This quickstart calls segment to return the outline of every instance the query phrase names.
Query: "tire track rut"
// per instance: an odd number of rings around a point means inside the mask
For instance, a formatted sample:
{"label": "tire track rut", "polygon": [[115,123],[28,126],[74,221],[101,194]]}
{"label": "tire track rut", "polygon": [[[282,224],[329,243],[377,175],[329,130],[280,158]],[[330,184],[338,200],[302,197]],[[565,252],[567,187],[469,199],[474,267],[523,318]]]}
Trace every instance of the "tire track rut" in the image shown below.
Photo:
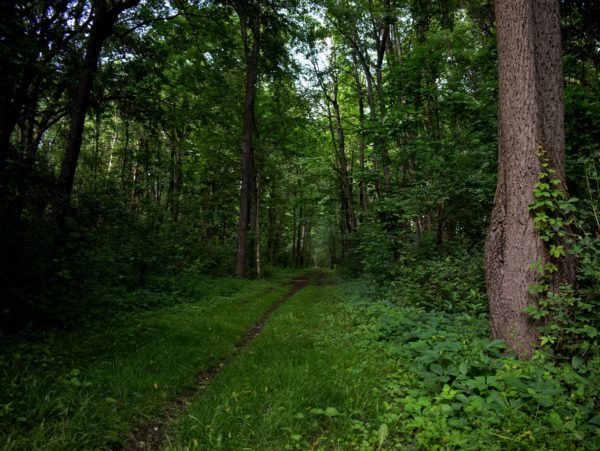
{"label": "tire track rut", "polygon": [[167,404],[155,419],[138,425],[130,434],[125,444],[121,449],[126,451],[143,450],[159,450],[164,443],[168,424],[179,414],[186,409],[191,400],[201,394],[209,385],[212,380],[238,356],[248,345],[251,341],[261,333],[270,317],[282,304],[307,285],[311,279],[307,276],[302,276],[291,280],[292,288],[271,305],[263,313],[253,326],[247,329],[243,337],[235,344],[234,349],[211,366],[201,371],[196,377],[195,387],[187,389]]}

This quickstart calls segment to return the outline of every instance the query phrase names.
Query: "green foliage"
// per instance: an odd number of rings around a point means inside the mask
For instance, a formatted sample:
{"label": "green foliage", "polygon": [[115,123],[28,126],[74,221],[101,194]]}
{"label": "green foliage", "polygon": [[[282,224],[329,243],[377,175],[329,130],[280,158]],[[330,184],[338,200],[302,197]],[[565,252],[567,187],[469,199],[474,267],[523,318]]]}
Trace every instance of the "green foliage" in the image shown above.
{"label": "green foliage", "polygon": [[[431,32],[430,41],[417,47],[405,57],[402,65],[391,67],[388,93],[394,105],[384,123],[369,126],[368,133],[374,133],[375,126],[382,133],[391,154],[392,168],[397,175],[392,191],[372,200],[367,218],[361,226],[357,237],[360,257],[349,262],[352,273],[365,273],[380,280],[392,278],[396,266],[404,265],[402,255],[422,252],[418,247],[425,248],[425,252],[444,252],[456,244],[477,245],[483,240],[494,194],[496,165],[495,88],[490,80],[486,90],[464,74],[465,65],[473,64],[481,68],[482,72],[493,70],[493,61],[489,52],[490,45],[464,24],[451,33],[447,30],[437,33]],[[440,92],[432,84],[430,77],[448,77],[448,82]],[[371,170],[366,174],[358,174],[369,183],[380,181],[382,177]],[[456,45],[443,46],[441,42],[451,42]]]}
{"label": "green foliage", "polygon": [[[583,446],[592,448],[600,445],[600,420],[596,404],[599,394],[600,360],[596,357],[586,362],[579,358],[560,364],[555,363],[543,354],[537,354],[531,362],[524,362],[505,354],[505,344],[489,339],[487,316],[464,313],[454,314],[435,312],[413,307],[399,307],[377,300],[367,303],[351,306],[353,314],[360,318],[371,335],[371,340],[379,339],[389,366],[382,389],[385,400],[378,414],[378,420],[360,431],[366,442],[361,449],[375,449],[384,434],[387,448],[448,449],[564,449]],[[380,424],[385,424],[390,435],[381,433]],[[370,336],[363,334],[363,340]]]}
{"label": "green foliage", "polygon": [[445,257],[414,258],[405,260],[402,265],[397,269],[393,279],[385,285],[384,295],[395,304],[401,306],[412,306],[448,312],[464,312],[479,313],[487,311],[487,300],[482,268],[482,255],[481,251],[457,248],[449,255]]}
{"label": "green foliage", "polygon": [[[529,208],[533,215],[534,223],[540,239],[545,242],[548,250],[549,258],[546,262],[538,261],[531,265],[540,275],[539,282],[529,287],[529,292],[536,296],[537,304],[528,306],[526,312],[538,322],[541,335],[541,346],[548,345],[560,356],[567,359],[583,356],[588,356],[597,351],[600,343],[599,328],[600,322],[594,314],[598,306],[598,283],[600,279],[597,262],[598,240],[588,235],[578,219],[577,198],[567,199],[560,180],[555,177],[555,172],[544,149],[540,147],[538,152],[541,168],[539,179],[534,188],[534,201]],[[556,278],[564,261],[574,257],[581,266],[579,281],[589,289],[582,291],[570,284],[562,284],[556,287]],[[583,232],[581,236],[575,235],[573,231],[576,227]]]}
{"label": "green foliage", "polygon": [[[259,219],[250,226],[249,248],[260,250],[268,281],[231,280],[239,216],[239,155],[246,70],[239,18],[258,13],[249,1],[143,2],[122,16],[104,45],[92,89],[74,187],[66,214],[57,220],[51,206],[68,139],[73,91],[96,3],[87,1],[8,3],[0,19],[3,64],[0,123],[9,126],[8,147],[0,149],[0,314],[0,436],[8,449],[116,448],[137,420],[151,416],[193,379],[192,375],[227,353],[245,330],[283,290],[277,283],[293,273],[273,266],[336,266],[345,277],[357,277],[344,296],[334,287],[310,287],[270,319],[268,328],[173,426],[172,446],[186,448],[335,449],[522,449],[600,447],[598,408],[600,320],[600,115],[597,32],[589,2],[562,2],[564,51],[567,185],[578,201],[568,199],[545,154],[531,209],[540,238],[548,248],[548,261],[532,262],[541,279],[529,289],[539,302],[527,311],[540,325],[543,352],[526,364],[506,355],[501,343],[488,341],[482,253],[496,182],[498,86],[493,1],[416,1],[269,0],[259,2],[262,33],[252,147],[260,192],[253,192]],[[575,255],[580,269],[573,287],[553,283],[561,263]],[[331,99],[325,99],[331,76],[337,77],[339,122],[332,121]],[[341,137],[328,127],[334,123],[345,133],[345,156],[338,153]],[[354,229],[350,230],[349,206],[354,210]]]}

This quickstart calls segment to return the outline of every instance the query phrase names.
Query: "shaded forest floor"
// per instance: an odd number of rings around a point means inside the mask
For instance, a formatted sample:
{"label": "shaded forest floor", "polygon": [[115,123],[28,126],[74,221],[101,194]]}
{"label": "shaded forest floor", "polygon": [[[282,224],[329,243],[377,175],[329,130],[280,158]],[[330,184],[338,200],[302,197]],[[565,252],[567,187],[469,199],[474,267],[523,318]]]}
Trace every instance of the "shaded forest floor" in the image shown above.
{"label": "shaded forest floor", "polygon": [[0,364],[3,389],[0,400],[0,441],[3,449],[145,449],[198,447],[203,449],[250,447],[257,449],[281,449],[306,440],[313,442],[327,430],[345,430],[347,424],[333,420],[344,412],[374,411],[375,401],[367,387],[379,366],[368,363],[375,358],[355,348],[344,336],[352,327],[350,318],[339,313],[338,305],[341,301],[338,288],[325,280],[330,276],[323,272],[312,272],[305,278],[287,272],[266,280],[243,282],[235,293],[224,295],[202,295],[198,302],[185,302],[90,323],[78,330],[46,332],[33,339],[7,337],[0,349]]}
{"label": "shaded forest floor", "polygon": [[254,450],[315,449],[559,449],[600,447],[600,421],[594,401],[598,386],[591,363],[552,363],[541,358],[525,364],[504,353],[503,343],[490,341],[486,314],[473,312],[449,313],[408,306],[380,295],[364,282],[339,280],[331,273],[316,270],[308,273],[282,271],[263,281],[238,281],[219,279],[198,285],[198,292],[188,288],[185,296],[173,292],[173,303],[85,324],[77,330],[46,332],[32,338],[4,337],[0,349],[0,447],[7,450],[26,449],[62,450],[69,449],[250,449]]}

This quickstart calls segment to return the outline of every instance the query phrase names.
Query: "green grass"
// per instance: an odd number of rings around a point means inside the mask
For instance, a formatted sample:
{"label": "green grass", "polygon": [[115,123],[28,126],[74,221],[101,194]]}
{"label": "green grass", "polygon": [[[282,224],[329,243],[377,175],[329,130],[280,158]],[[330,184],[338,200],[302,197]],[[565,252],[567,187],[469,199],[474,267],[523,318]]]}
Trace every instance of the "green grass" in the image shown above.
{"label": "green grass", "polygon": [[[210,366],[232,350],[234,345],[270,305],[290,288],[280,283],[287,273],[266,281],[217,281],[212,289],[204,281],[201,293],[189,288],[186,294],[188,302],[180,303],[174,298],[173,305],[147,311],[127,314],[121,318],[107,318],[105,322],[88,323],[74,332],[48,332],[34,340],[4,339],[0,349],[0,449],[42,449],[46,450],[103,449],[120,445],[127,432],[140,422],[157,414],[166,401],[194,382],[194,376],[202,369]],[[227,292],[223,284],[235,284],[237,293],[224,296],[207,296],[206,291],[217,293]]]}
{"label": "green grass", "polygon": [[218,375],[208,388],[171,427],[167,442],[167,449],[242,449],[265,450],[292,449],[353,449],[361,439],[361,432],[372,418],[377,418],[379,396],[376,388],[384,371],[373,347],[365,347],[366,340],[355,340],[362,332],[340,306],[345,302],[337,286],[319,286],[311,285],[292,297],[272,316],[264,330],[239,356],[235,361]]}

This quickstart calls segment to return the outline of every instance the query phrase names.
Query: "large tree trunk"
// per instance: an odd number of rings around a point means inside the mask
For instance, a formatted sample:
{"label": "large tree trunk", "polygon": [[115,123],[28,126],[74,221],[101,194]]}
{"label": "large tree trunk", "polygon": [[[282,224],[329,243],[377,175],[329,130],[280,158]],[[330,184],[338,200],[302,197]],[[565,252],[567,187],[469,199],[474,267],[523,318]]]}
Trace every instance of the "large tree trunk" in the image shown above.
{"label": "large tree trunk", "polygon": [[558,1],[536,0],[497,0],[496,7],[499,66],[499,153],[498,182],[485,254],[486,281],[490,306],[492,334],[495,338],[504,340],[522,358],[530,358],[538,338],[535,325],[523,310],[528,305],[536,302],[536,298],[528,293],[528,287],[538,280],[539,274],[529,266],[540,259],[546,262],[548,255],[544,243],[539,239],[528,207],[533,201],[533,190],[540,171],[537,149],[540,144],[546,150],[559,178],[564,182],[564,135],[561,51]]}
{"label": "large tree trunk", "polygon": [[[247,264],[248,230],[250,218],[253,177],[253,157],[252,146],[253,142],[256,86],[258,70],[260,20],[258,0],[253,0],[252,5],[255,9],[249,19],[240,13],[240,24],[245,53],[246,70],[245,101],[241,149],[241,169],[242,173],[240,195],[240,206],[237,239],[237,248],[235,268],[235,276],[240,277],[246,276]],[[246,24],[247,19],[250,23],[251,43]]]}

